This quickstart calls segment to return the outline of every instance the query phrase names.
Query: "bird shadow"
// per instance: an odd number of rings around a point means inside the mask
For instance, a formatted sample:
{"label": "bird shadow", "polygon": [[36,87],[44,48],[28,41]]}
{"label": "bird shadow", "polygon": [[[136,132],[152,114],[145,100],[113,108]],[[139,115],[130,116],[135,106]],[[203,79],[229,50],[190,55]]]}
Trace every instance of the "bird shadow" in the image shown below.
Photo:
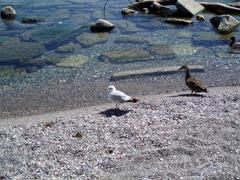
{"label": "bird shadow", "polygon": [[123,110],[112,108],[110,109],[108,109],[99,113],[99,114],[103,115],[107,117],[117,116],[118,117],[122,116],[130,112],[131,111],[133,110]]}
{"label": "bird shadow", "polygon": [[169,97],[208,97],[206,95],[198,94],[178,94],[180,95],[175,95]]}

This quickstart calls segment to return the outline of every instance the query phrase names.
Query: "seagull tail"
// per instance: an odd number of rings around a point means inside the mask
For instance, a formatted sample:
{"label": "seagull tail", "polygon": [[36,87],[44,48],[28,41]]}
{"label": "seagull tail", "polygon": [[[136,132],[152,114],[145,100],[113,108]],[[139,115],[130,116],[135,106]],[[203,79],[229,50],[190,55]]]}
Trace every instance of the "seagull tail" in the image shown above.
{"label": "seagull tail", "polygon": [[127,101],[130,102],[131,102],[135,103],[139,101],[138,99],[134,98],[131,99]]}
{"label": "seagull tail", "polygon": [[204,92],[208,93],[207,87],[206,89],[205,87]]}

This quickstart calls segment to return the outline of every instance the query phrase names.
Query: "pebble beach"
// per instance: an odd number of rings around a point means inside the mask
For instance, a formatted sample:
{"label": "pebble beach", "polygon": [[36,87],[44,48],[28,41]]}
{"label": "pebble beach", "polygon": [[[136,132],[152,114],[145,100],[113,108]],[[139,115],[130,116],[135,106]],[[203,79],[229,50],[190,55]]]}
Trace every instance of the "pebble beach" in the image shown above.
{"label": "pebble beach", "polygon": [[231,87],[217,87],[209,89],[209,93],[191,97],[188,92],[182,92],[140,97],[141,101],[135,104],[123,104],[118,111],[112,109],[115,105],[111,104],[62,112],[10,119],[2,119],[0,131],[0,179],[128,179],[240,179],[240,86]]}

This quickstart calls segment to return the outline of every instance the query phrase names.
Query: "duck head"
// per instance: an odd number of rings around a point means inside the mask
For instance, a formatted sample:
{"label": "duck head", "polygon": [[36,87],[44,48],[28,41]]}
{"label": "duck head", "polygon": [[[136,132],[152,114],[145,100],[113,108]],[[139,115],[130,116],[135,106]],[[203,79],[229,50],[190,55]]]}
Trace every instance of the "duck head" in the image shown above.
{"label": "duck head", "polygon": [[230,39],[230,44],[229,45],[230,47],[235,43],[236,39],[233,35]]}
{"label": "duck head", "polygon": [[188,66],[185,65],[183,66],[182,67],[177,70],[179,71],[184,71],[189,70]]}
{"label": "duck head", "polygon": [[115,91],[116,90],[115,86],[111,85],[109,86],[108,86],[107,90],[108,92]]}

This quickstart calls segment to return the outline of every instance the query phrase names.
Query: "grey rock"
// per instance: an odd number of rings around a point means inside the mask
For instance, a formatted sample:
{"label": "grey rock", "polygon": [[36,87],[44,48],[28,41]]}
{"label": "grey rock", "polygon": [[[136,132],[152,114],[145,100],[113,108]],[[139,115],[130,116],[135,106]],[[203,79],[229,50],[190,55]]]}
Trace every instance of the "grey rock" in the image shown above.
{"label": "grey rock", "polygon": [[227,34],[233,32],[239,24],[239,21],[230,15],[219,15],[221,16],[216,16],[211,18],[210,21],[213,26],[217,28],[218,32],[222,34]]}
{"label": "grey rock", "polygon": [[206,2],[201,2],[200,4],[205,7],[205,9],[213,13],[218,14],[229,14],[240,13],[240,9],[239,7],[235,7],[227,5],[222,3]]}
{"label": "grey rock", "polygon": [[16,11],[14,10],[12,6],[6,6],[2,8],[1,11],[1,17],[4,19],[9,19],[7,20],[15,19],[16,15]]}
{"label": "grey rock", "polygon": [[180,18],[168,18],[164,20],[166,21],[165,22],[173,24],[177,24],[188,25],[194,23],[192,22],[194,21]]}
{"label": "grey rock", "polygon": [[197,16],[196,14],[196,19],[199,21],[205,21],[205,17],[203,15],[199,14]]}
{"label": "grey rock", "polygon": [[149,9],[151,13],[157,14],[165,17],[169,16],[173,16],[173,15],[177,14],[177,10],[176,8],[174,9],[167,6],[162,5],[157,2],[153,2],[153,3],[150,8],[151,9]]}
{"label": "grey rock", "polygon": [[99,19],[96,23],[90,26],[90,30],[93,32],[108,32],[112,30],[112,28],[113,30],[115,26],[110,22],[106,20],[102,19]]}
{"label": "grey rock", "polygon": [[178,0],[176,4],[176,6],[181,14],[181,15],[188,16],[193,16],[198,13],[202,11],[203,9],[204,11],[204,7],[198,3],[192,0]]}
{"label": "grey rock", "polygon": [[130,15],[135,14],[138,12],[135,10],[127,8],[123,8],[121,12],[123,16],[124,15]]}

